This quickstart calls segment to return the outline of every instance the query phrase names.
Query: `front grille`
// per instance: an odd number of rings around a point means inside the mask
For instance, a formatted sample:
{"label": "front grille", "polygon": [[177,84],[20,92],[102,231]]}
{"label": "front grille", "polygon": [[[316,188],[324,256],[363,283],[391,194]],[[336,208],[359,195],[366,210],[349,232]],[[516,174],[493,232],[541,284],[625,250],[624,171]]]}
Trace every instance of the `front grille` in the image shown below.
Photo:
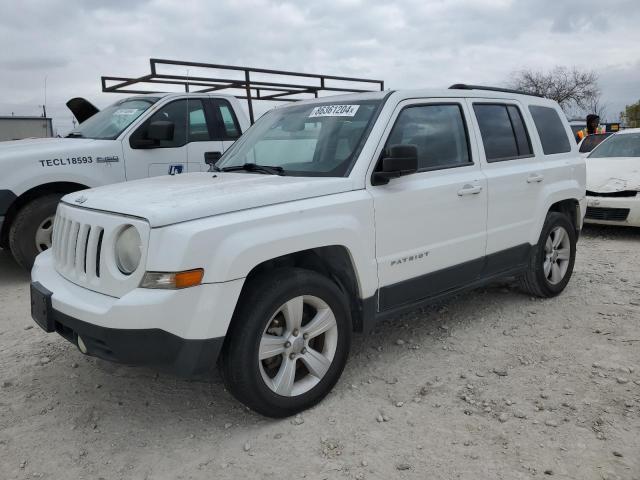
{"label": "front grille", "polygon": [[53,239],[53,253],[57,268],[61,273],[72,274],[76,277],[85,276],[90,279],[100,277],[100,264],[101,242],[104,231],[102,227],[79,222],[58,213],[55,221]]}
{"label": "front grille", "polygon": [[615,208],[593,207],[588,207],[586,213],[585,217],[589,219],[609,221],[625,221],[629,215],[630,209],[626,208]]}
{"label": "front grille", "polygon": [[[146,256],[150,230],[149,223],[142,219],[113,214],[69,205],[62,201],[58,207],[54,227],[52,253],[56,271],[72,283],[84,288],[113,297],[119,298],[138,287],[145,271],[144,264]],[[138,230],[142,241],[141,248],[142,260],[137,270],[129,275],[121,274],[116,265],[114,243],[119,233],[129,225],[133,225]]]}
{"label": "front grille", "polygon": [[586,190],[587,196],[598,197],[609,197],[613,198],[626,197],[634,197],[639,193],[636,191],[630,191],[628,190],[612,192],[595,192]]}

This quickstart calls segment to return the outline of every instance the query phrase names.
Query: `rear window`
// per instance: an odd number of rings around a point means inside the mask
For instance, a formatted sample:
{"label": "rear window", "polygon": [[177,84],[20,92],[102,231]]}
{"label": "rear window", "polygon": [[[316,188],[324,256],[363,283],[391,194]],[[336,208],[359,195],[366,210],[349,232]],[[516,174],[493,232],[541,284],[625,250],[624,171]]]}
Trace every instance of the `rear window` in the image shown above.
{"label": "rear window", "polygon": [[519,110],[515,105],[495,104],[474,104],[474,110],[480,129],[486,158],[488,162],[502,161],[531,156],[532,152],[528,134]]}
{"label": "rear window", "polygon": [[530,105],[529,110],[532,116],[541,141],[544,154],[547,155],[570,152],[571,150],[571,145],[564,126],[556,110],[549,107]]}

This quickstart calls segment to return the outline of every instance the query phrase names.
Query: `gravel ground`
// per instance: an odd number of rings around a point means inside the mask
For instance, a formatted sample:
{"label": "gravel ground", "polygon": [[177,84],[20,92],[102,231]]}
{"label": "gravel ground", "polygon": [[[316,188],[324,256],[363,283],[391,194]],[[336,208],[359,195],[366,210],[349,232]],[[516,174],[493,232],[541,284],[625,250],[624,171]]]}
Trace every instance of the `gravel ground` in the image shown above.
{"label": "gravel ground", "polygon": [[244,410],[224,389],[218,376],[212,382],[183,380],[148,369],[119,366],[81,355],[78,350],[57,336],[41,332],[29,317],[28,275],[18,270],[4,251],[0,255],[0,479],[211,479],[268,478],[277,479],[519,479],[523,478],[640,479],[640,230],[590,227],[582,236],[574,276],[563,296],[549,300],[532,299],[506,284],[482,289],[380,325],[372,335],[355,337],[352,354],[340,383],[320,405],[292,419],[273,421]]}

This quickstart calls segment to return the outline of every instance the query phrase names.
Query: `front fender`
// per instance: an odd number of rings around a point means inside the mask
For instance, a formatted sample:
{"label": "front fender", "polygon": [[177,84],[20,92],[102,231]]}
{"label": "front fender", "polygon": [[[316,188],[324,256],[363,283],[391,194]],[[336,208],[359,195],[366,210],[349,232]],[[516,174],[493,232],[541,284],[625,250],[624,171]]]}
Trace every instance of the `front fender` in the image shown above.
{"label": "front fender", "polygon": [[345,247],[350,254],[362,298],[372,296],[377,288],[377,278],[375,258],[375,239],[372,198],[365,190],[349,192],[231,213],[154,229],[151,234],[147,270],[152,271],[178,271],[193,268],[205,268],[204,283],[216,283],[245,278],[253,268],[266,261],[285,255],[309,249],[336,245]]}

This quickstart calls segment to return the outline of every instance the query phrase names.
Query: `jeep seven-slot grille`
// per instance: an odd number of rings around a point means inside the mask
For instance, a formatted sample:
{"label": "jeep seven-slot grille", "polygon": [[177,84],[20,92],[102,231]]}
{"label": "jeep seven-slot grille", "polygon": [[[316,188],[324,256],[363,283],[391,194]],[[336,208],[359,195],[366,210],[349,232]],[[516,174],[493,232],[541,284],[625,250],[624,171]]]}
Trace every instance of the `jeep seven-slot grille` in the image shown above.
{"label": "jeep seven-slot grille", "polygon": [[103,227],[81,223],[58,214],[55,221],[53,239],[53,253],[56,265],[58,270],[79,277],[85,275],[89,278],[100,277],[100,259],[102,239],[104,232]]}
{"label": "jeep seven-slot grille", "polygon": [[586,218],[590,219],[608,221],[625,221],[629,215],[630,209],[626,208],[615,208],[593,207],[588,207],[586,213]]}

